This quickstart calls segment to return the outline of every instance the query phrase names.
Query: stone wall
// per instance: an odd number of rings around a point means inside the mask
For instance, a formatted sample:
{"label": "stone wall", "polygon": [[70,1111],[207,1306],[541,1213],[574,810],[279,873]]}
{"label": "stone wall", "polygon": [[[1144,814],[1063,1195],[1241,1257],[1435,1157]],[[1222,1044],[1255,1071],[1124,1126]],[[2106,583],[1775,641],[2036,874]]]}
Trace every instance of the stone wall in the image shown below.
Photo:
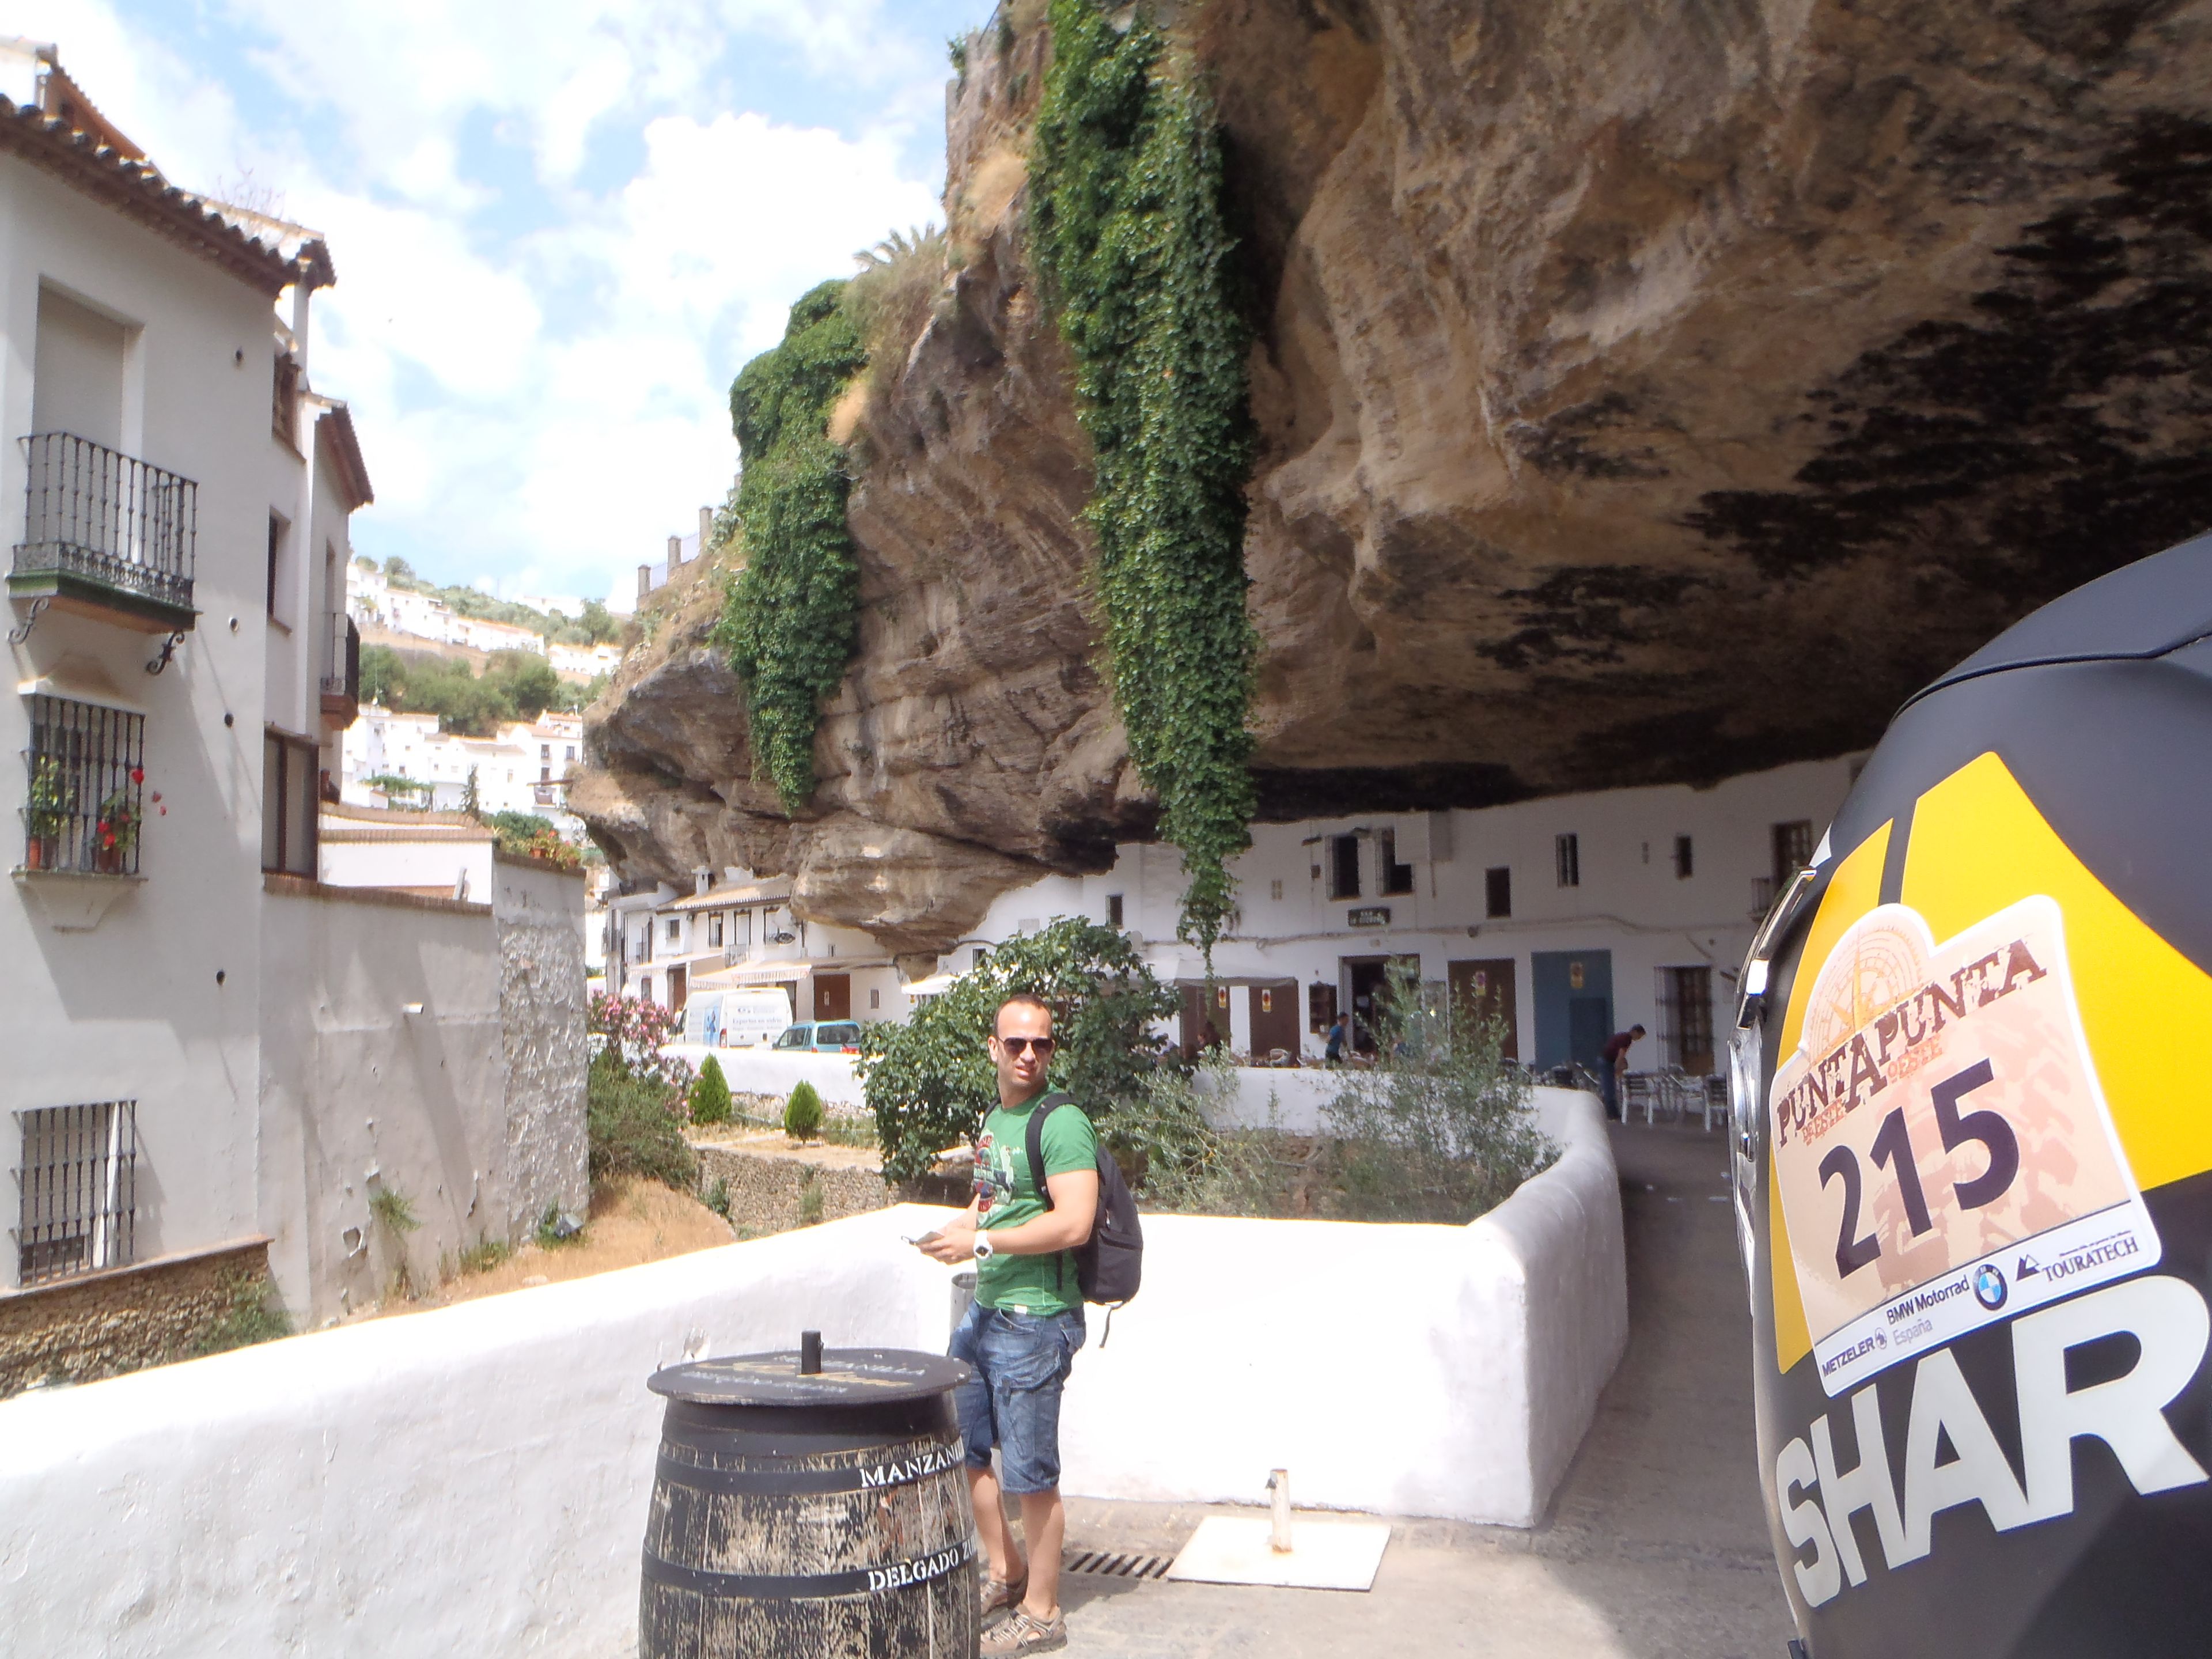
{"label": "stone wall", "polygon": [[581,1212],[589,1203],[586,1113],[587,1048],[583,881],[580,872],[562,872],[538,860],[494,855],[492,908],[501,963],[501,1019],[507,1075],[507,1206],[512,1234],[523,1235],[550,1208]]}
{"label": "stone wall", "polygon": [[[709,1194],[719,1180],[726,1184],[732,1226],[756,1235],[777,1232],[877,1210],[901,1202],[965,1203],[966,1191],[961,1182],[934,1177],[896,1187],[886,1184],[878,1168],[811,1159],[803,1154],[786,1155],[753,1152],[711,1141],[694,1140],[691,1145],[700,1161],[700,1189]],[[819,1193],[818,1211],[810,1214],[809,1191]]]}
{"label": "stone wall", "polygon": [[258,1237],[0,1296],[0,1399],[48,1380],[86,1382],[191,1357],[206,1347],[212,1334],[242,1299],[249,1303],[269,1281],[268,1240]]}

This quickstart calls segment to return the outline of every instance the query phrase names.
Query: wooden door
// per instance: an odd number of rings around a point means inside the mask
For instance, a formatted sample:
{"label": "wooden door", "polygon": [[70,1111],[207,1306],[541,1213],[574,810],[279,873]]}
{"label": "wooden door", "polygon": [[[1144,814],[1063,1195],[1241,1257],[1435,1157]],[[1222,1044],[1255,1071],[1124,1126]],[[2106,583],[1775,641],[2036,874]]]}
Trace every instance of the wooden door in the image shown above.
{"label": "wooden door", "polygon": [[814,997],[814,1019],[818,1022],[850,1020],[851,1017],[851,977],[849,974],[817,974],[813,976]]}
{"label": "wooden door", "polygon": [[1496,1019],[1502,1026],[1500,1054],[1504,1059],[1518,1060],[1516,967],[1513,958],[1453,961],[1448,964],[1449,991],[1455,1013],[1482,1019]]}
{"label": "wooden door", "polygon": [[688,981],[686,967],[679,964],[672,966],[668,971],[668,1006],[672,1012],[680,1013],[685,1009],[688,999]]}
{"label": "wooden door", "polygon": [[1294,1060],[1301,1049],[1297,1006],[1298,985],[1294,978],[1247,988],[1251,1054],[1255,1062],[1265,1062],[1273,1050],[1282,1049]]}

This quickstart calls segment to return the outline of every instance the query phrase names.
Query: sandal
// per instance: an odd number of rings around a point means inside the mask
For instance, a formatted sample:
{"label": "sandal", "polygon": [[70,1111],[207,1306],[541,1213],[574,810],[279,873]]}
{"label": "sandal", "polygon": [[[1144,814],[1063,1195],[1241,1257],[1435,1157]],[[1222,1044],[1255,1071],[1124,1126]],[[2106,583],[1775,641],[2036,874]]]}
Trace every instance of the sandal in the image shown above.
{"label": "sandal", "polygon": [[1064,1648],[1067,1641],[1065,1615],[1057,1615],[1048,1622],[1040,1620],[1017,1605],[1009,1617],[982,1634],[980,1650],[985,1659],[1018,1659],[1023,1656]]}
{"label": "sandal", "polygon": [[981,1581],[980,1592],[981,1614],[987,1620],[994,1611],[1018,1606],[1027,1590],[1027,1575],[1025,1571],[1020,1578],[1010,1583],[986,1574]]}

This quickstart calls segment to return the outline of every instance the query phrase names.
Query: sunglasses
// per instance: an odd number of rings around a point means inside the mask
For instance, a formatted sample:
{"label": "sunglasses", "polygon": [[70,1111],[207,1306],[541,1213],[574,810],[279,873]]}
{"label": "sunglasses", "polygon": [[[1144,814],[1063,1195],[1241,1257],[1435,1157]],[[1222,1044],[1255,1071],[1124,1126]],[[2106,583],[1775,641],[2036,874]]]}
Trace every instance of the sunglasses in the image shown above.
{"label": "sunglasses", "polygon": [[995,1039],[1010,1054],[1018,1059],[1023,1056],[1027,1050],[1034,1047],[1040,1058],[1048,1058],[1054,1050],[1056,1044],[1055,1039],[1051,1037],[1000,1036]]}

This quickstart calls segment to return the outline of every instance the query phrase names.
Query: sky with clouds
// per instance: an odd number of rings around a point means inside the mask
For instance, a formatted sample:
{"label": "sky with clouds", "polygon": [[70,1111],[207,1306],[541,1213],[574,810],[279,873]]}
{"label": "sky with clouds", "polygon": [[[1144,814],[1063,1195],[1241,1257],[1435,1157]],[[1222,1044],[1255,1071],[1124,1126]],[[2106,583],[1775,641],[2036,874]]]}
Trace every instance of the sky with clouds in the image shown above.
{"label": "sky with clouds", "polygon": [[738,368],[779,338],[790,301],[891,230],[940,218],[946,39],[985,20],[990,0],[14,0],[0,6],[0,32],[56,43],[63,66],[176,184],[257,205],[327,233],[339,285],[317,296],[310,373],[318,391],[350,402],[378,499],[353,522],[357,552],[401,557],[441,582],[494,581],[502,593],[635,594],[635,571],[725,495],[736,465],[726,391]]}

